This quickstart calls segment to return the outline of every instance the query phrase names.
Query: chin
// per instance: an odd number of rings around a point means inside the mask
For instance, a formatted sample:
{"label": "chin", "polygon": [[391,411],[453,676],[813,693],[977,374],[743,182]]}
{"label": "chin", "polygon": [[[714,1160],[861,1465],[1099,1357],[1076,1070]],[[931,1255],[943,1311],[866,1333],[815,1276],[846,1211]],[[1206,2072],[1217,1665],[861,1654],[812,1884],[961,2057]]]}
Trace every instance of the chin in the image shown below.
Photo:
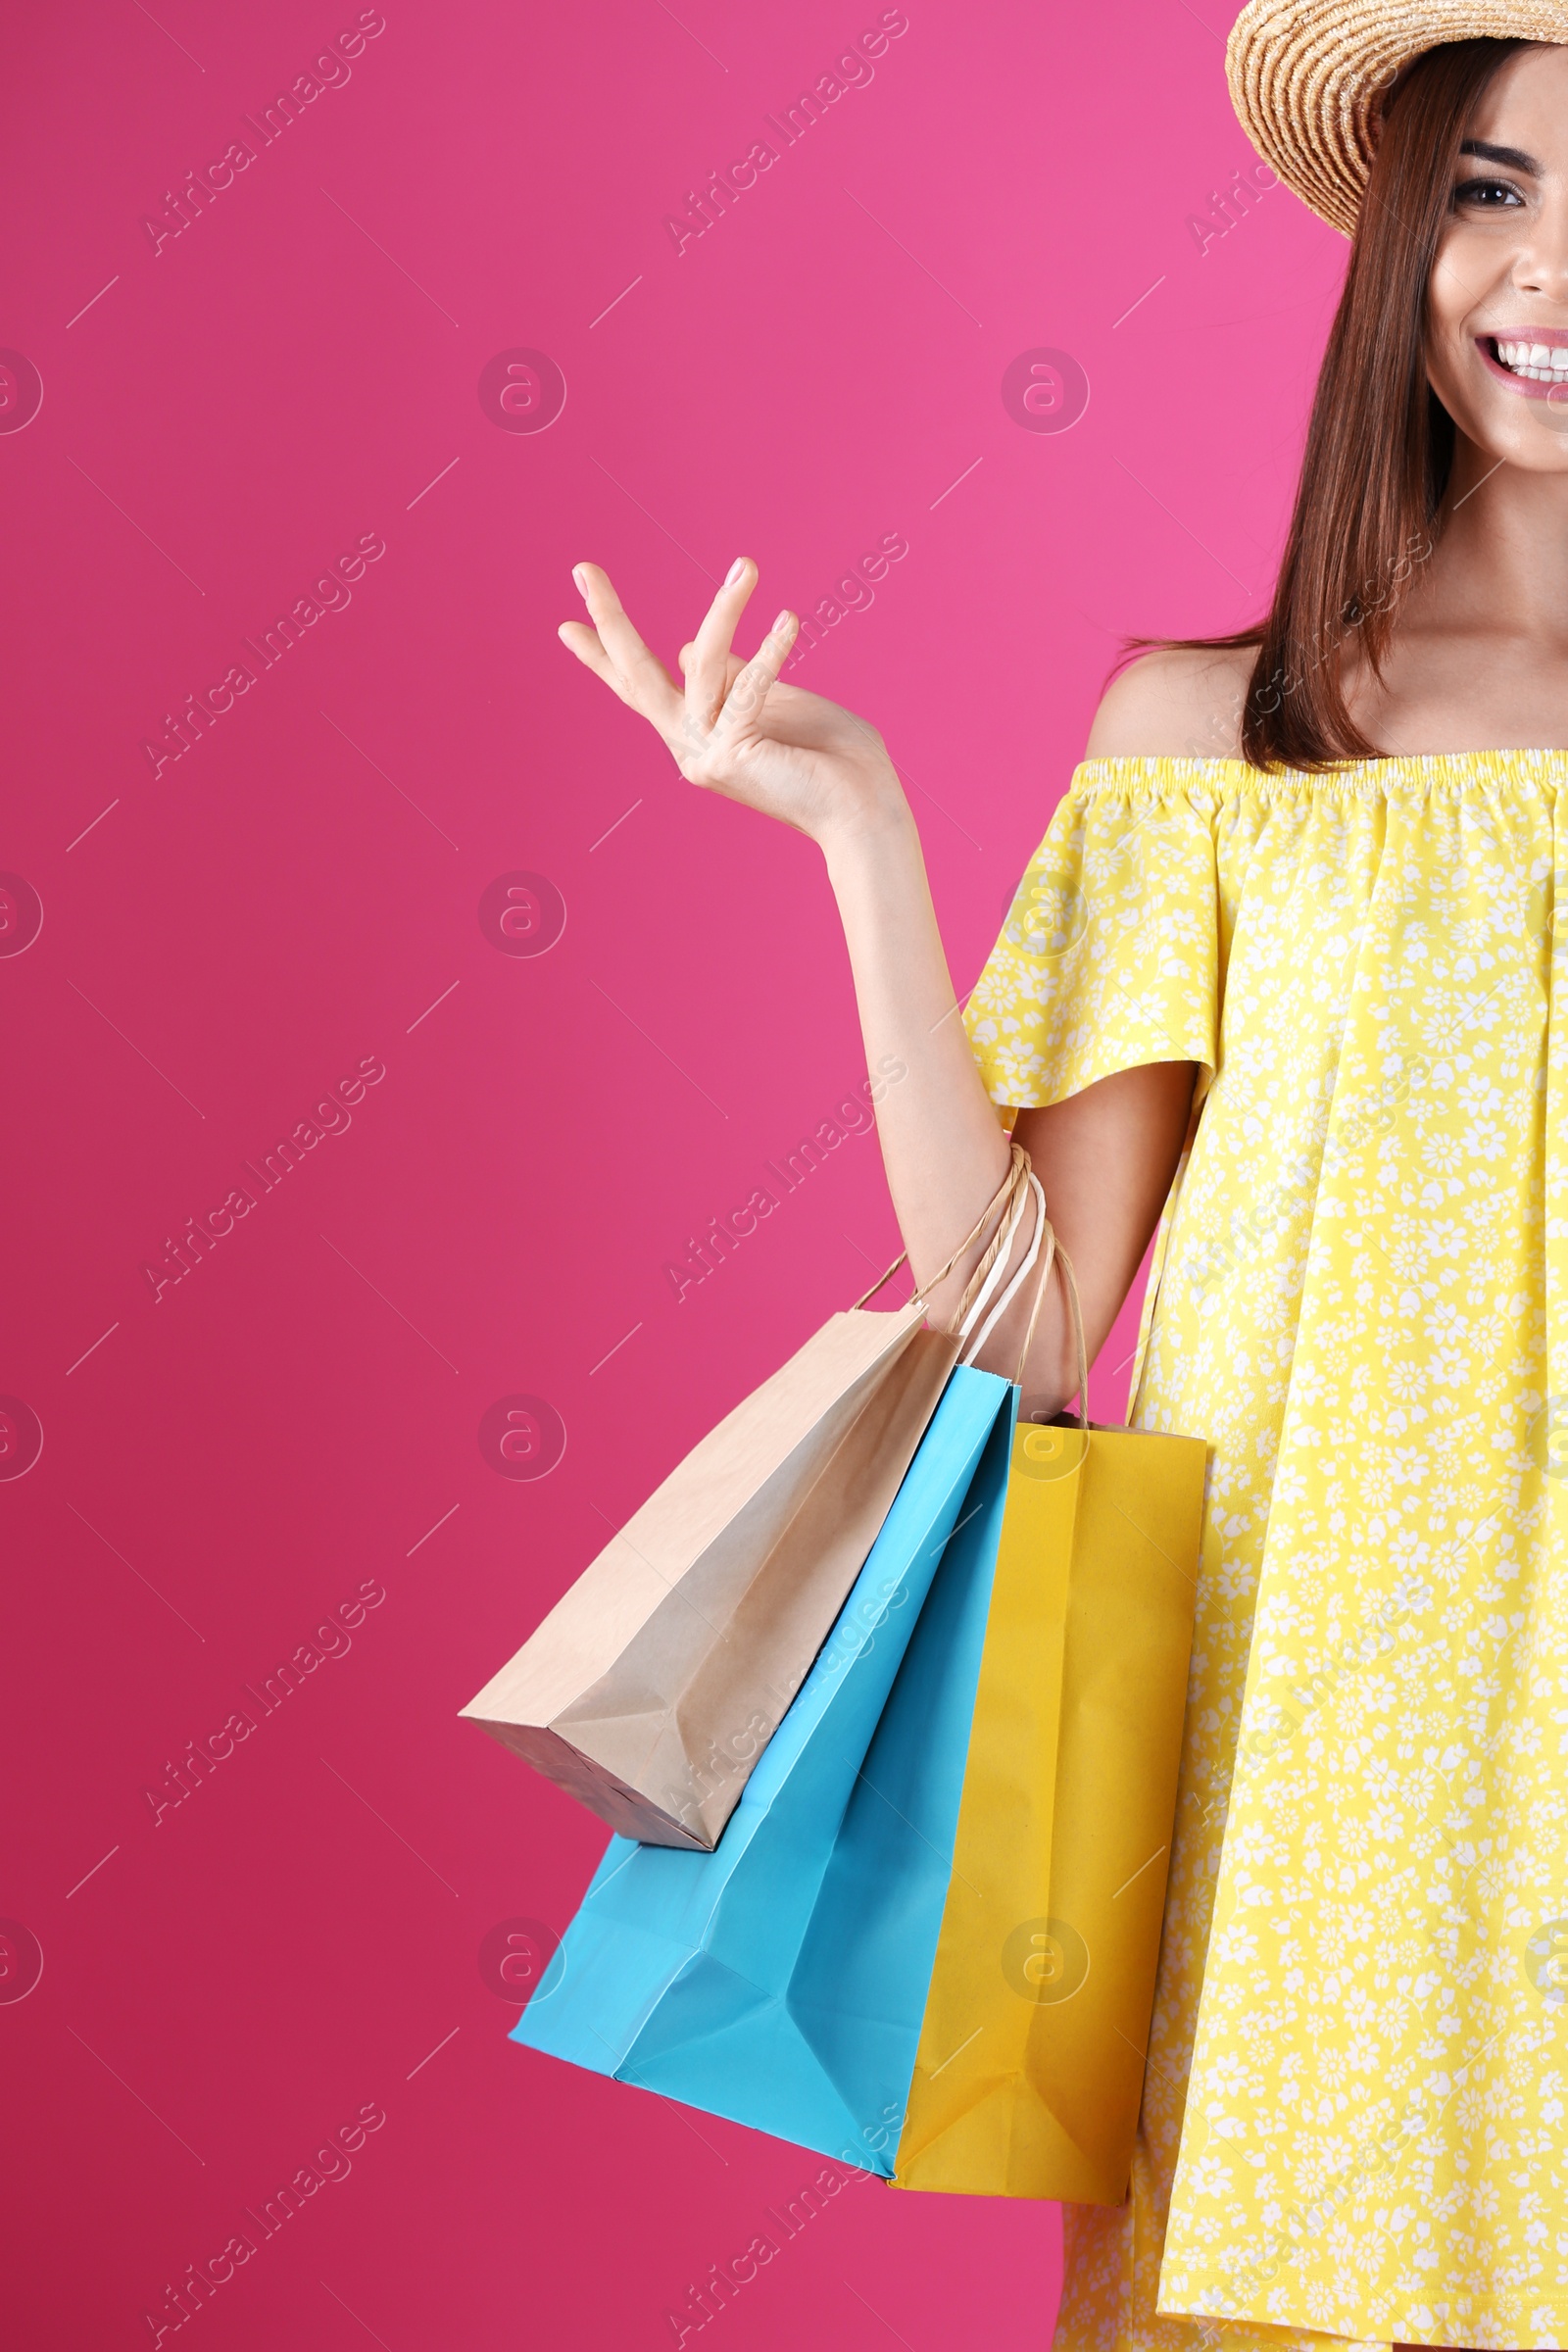
{"label": "chin", "polygon": [[1558,391],[1555,398],[1530,397],[1510,387],[1502,391],[1488,381],[1466,387],[1467,397],[1460,398],[1441,384],[1433,384],[1438,398],[1455,422],[1458,433],[1472,444],[1483,462],[1481,471],[1505,463],[1524,470],[1547,472],[1568,471],[1568,392]]}
{"label": "chin", "polygon": [[1568,406],[1552,411],[1549,422],[1520,424],[1488,416],[1460,427],[1475,445],[1485,463],[1483,466],[1508,464],[1521,470],[1547,472],[1568,471]]}

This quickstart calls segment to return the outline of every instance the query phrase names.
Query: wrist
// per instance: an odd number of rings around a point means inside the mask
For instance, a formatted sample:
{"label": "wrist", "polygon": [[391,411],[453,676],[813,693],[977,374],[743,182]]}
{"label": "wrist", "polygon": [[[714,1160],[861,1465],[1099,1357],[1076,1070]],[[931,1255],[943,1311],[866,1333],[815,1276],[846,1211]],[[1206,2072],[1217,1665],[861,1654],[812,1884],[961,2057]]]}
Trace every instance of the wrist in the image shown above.
{"label": "wrist", "polygon": [[815,837],[831,873],[856,866],[867,857],[884,858],[893,850],[918,844],[918,834],[909,806],[892,762],[886,762],[879,772],[869,777],[850,805],[835,812]]}

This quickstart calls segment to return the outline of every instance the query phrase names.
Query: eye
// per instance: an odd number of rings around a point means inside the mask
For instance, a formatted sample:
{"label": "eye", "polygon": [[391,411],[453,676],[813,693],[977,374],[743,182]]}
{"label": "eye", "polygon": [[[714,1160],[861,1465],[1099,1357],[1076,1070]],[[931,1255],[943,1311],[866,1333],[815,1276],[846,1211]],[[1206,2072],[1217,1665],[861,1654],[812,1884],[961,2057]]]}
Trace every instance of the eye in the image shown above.
{"label": "eye", "polygon": [[1480,210],[1517,209],[1524,205],[1523,193],[1512,183],[1498,178],[1476,175],[1460,179],[1454,189],[1454,205]]}

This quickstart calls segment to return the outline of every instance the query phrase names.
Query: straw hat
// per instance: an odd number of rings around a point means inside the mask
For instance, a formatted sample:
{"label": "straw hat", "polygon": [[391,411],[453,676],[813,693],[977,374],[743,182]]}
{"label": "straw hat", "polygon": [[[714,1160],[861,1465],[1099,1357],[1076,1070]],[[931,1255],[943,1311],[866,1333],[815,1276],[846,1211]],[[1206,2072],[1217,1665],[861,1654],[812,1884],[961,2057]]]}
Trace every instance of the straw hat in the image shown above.
{"label": "straw hat", "polygon": [[1568,44],[1568,0],[1250,0],[1232,28],[1225,57],[1230,90],[1241,122],[1259,153],[1319,217],[1348,235],[1352,235],[1375,146],[1381,98],[1402,67],[1429,47],[1478,37]]}

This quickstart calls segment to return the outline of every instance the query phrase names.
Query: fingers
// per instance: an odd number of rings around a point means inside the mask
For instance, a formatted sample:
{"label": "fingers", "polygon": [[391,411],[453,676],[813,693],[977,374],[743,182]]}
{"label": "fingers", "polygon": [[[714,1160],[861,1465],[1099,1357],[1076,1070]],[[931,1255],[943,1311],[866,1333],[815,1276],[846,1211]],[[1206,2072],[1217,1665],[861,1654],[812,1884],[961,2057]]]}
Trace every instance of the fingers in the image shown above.
{"label": "fingers", "polygon": [[[727,694],[736,677],[745,665],[744,659],[732,650],[726,659],[722,689],[723,693]],[[688,673],[695,652],[694,643],[690,642],[681,648],[677,659],[683,677]]]}
{"label": "fingers", "polygon": [[797,637],[799,625],[797,616],[787,609],[781,612],[751,661],[740,667],[729,686],[714,731],[718,735],[742,728],[755,719],[771,686],[775,684]]}
{"label": "fingers", "polygon": [[744,662],[732,650],[734,631],[758,578],[751,560],[738,558],[693,639],[681,648],[678,662],[685,685],[684,695],[635,630],[605,572],[598,565],[578,564],[572,575],[588,609],[591,623],[565,622],[558,632],[564,644],[627,705],[654,723],[688,775],[722,737],[738,735],[757,716],[794,645],[800,623],[788,610],[780,613],[752,660]]}
{"label": "fingers", "polygon": [[663,666],[645,644],[624,612],[607,575],[599,565],[583,563],[574,567],[573,577],[586,605],[593,627],[591,632],[580,623],[563,623],[560,633],[564,642],[628,704],[669,737],[679,717],[680,694]]}
{"label": "fingers", "polygon": [[561,624],[558,630],[559,637],[579,660],[624,700],[629,700],[612,662],[604,649],[596,631],[585,623],[572,621]]}
{"label": "fingers", "polygon": [[724,696],[729,676],[728,663],[735,631],[757,580],[757,566],[747,558],[737,558],[699,628],[691,649],[691,660],[683,664],[686,682],[685,702],[687,720],[704,733],[712,724]]}

